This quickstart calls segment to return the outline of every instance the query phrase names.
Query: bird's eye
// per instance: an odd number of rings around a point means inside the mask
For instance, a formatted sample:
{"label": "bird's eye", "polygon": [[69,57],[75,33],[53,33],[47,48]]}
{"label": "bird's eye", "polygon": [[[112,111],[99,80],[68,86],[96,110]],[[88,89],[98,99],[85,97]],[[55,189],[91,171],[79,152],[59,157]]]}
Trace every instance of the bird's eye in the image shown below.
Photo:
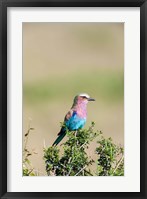
{"label": "bird's eye", "polygon": [[85,96],[83,96],[83,99],[87,99],[87,97]]}

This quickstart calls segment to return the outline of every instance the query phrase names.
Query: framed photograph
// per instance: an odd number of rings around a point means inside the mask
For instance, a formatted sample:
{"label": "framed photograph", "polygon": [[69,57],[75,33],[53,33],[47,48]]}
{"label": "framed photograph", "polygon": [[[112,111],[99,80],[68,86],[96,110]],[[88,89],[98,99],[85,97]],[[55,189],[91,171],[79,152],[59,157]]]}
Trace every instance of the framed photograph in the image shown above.
{"label": "framed photograph", "polygon": [[146,85],[145,81],[146,75],[146,42],[147,2],[138,0],[129,2],[121,1],[61,1],[31,1],[19,0],[0,1],[1,48],[0,53],[1,95],[0,164],[0,198],[90,198],[110,198],[119,197],[127,198],[132,197],[141,198],[147,198],[146,186],[147,182],[147,139],[145,134],[146,128],[145,118],[146,112]]}

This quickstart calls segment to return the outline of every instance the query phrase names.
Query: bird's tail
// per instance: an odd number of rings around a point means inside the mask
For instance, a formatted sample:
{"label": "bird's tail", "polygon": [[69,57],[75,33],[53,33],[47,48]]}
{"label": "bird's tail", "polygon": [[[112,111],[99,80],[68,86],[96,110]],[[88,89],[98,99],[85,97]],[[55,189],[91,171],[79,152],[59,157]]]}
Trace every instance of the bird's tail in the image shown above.
{"label": "bird's tail", "polygon": [[63,139],[66,134],[66,131],[63,131],[63,133],[62,131],[54,142],[52,146],[54,146],[58,145],[61,140]]}

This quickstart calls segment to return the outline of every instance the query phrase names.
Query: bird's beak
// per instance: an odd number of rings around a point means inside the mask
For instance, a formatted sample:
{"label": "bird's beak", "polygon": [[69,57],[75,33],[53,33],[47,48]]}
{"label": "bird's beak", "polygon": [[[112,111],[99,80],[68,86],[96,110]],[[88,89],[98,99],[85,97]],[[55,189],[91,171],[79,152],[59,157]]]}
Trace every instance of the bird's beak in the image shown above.
{"label": "bird's beak", "polygon": [[94,101],[96,100],[92,98],[88,98],[88,101]]}

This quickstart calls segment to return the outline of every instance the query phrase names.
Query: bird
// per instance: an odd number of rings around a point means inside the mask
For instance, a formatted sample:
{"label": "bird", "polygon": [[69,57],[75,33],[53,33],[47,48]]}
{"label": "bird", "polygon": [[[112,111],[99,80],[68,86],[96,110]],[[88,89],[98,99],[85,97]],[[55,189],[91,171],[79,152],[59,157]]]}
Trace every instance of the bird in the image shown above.
{"label": "bird", "polygon": [[87,103],[90,101],[95,101],[95,99],[90,97],[89,95],[85,93],[80,93],[82,94],[79,94],[74,97],[73,104],[71,108],[67,113],[65,116],[63,124],[64,124],[61,128],[60,133],[59,131],[58,136],[57,138],[52,145],[53,146],[57,146],[62,139],[63,139],[66,134],[66,131],[75,131],[83,128],[86,122],[87,114]]}

